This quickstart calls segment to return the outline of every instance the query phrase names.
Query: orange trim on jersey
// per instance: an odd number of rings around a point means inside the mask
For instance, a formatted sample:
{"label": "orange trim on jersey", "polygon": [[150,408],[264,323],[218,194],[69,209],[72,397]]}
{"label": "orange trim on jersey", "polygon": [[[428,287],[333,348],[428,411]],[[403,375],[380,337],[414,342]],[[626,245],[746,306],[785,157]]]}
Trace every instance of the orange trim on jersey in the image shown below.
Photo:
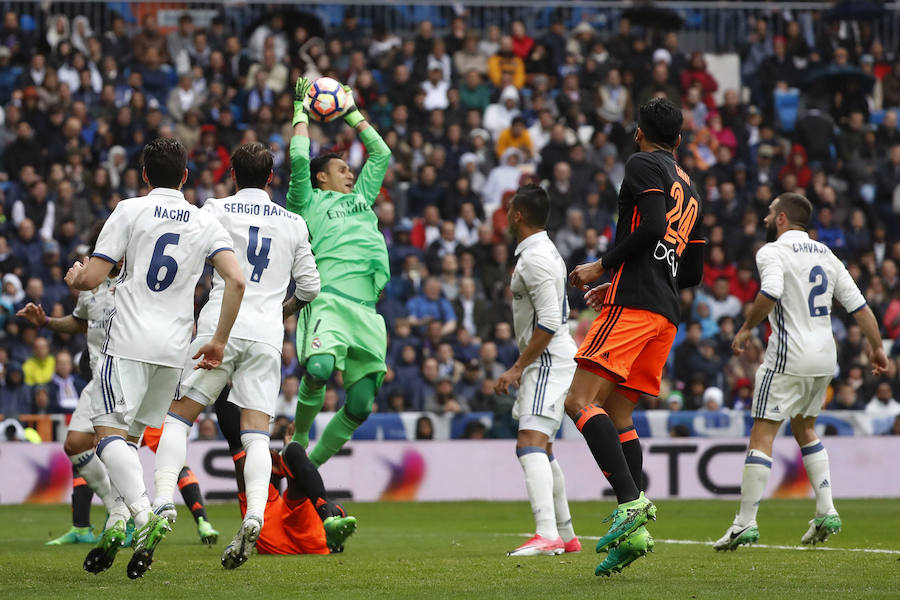
{"label": "orange trim on jersey", "polygon": [[246,452],[244,450],[240,450],[242,451],[239,451],[233,455],[233,461],[237,461],[245,457],[246,456]]}
{"label": "orange trim on jersey", "polygon": [[[604,303],[609,304],[614,301],[624,265],[620,265],[613,277],[611,281],[611,285],[604,300]],[[631,232],[634,232],[641,222],[641,216],[636,206],[633,212],[631,224]]]}
{"label": "orange trim on jersey", "polygon": [[653,188],[649,189],[647,189],[639,193],[641,193],[641,194],[654,192],[663,193],[665,192],[661,189]]}
{"label": "orange trim on jersey", "polygon": [[186,475],[178,480],[178,485],[179,489],[192,484],[200,484],[196,476],[190,469],[186,469],[187,473]]}
{"label": "orange trim on jersey", "polygon": [[85,485],[87,485],[87,483],[85,479],[81,477],[77,477],[73,479],[73,488]]}
{"label": "orange trim on jersey", "polygon": [[577,429],[581,431],[585,423],[591,418],[596,415],[603,415],[607,414],[606,411],[599,406],[593,403],[590,403],[579,411],[576,415],[575,424]]}
{"label": "orange trim on jersey", "polygon": [[628,430],[630,431],[619,434],[620,443],[624,443],[633,440],[638,439],[638,435],[635,429]]}

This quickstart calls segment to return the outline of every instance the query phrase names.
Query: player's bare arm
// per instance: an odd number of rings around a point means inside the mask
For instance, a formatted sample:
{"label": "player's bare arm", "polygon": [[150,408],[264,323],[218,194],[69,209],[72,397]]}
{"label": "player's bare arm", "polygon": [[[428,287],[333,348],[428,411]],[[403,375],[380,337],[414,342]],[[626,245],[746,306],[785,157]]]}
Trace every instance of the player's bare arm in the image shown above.
{"label": "player's bare arm", "polygon": [[861,329],[869,344],[869,357],[872,367],[872,374],[877,376],[885,372],[888,366],[888,360],[883,347],[878,325],[874,314],[869,306],[865,306],[853,313],[853,317]]}
{"label": "player's bare arm", "polygon": [[759,292],[755,299],[747,319],[741,328],[736,334],[732,344],[732,350],[737,355],[742,354],[746,343],[753,334],[754,329],[766,318],[776,305],[776,301]]}
{"label": "player's bare arm", "polygon": [[283,320],[287,320],[290,316],[294,315],[305,307],[310,302],[301,300],[295,296],[292,296],[283,303]]}
{"label": "player's bare arm", "polygon": [[225,250],[215,254],[212,259],[213,267],[225,282],[221,311],[215,333],[209,342],[201,347],[192,359],[201,359],[195,368],[212,369],[220,365],[224,355],[224,351],[233,325],[238,313],[246,285],[243,273],[239,263],[233,251]]}
{"label": "player's bare arm", "polygon": [[601,277],[605,271],[601,259],[594,262],[578,265],[572,272],[569,277],[570,284],[577,289],[582,290],[586,290],[588,286],[591,282],[595,281]]}
{"label": "player's bare arm", "polygon": [[514,364],[497,379],[495,386],[495,392],[503,394],[507,393],[510,385],[517,384],[525,368],[536,360],[547,347],[551,341],[554,334],[539,328],[535,328],[529,343]]}
{"label": "player's bare arm", "polygon": [[82,291],[92,290],[102,283],[108,276],[115,264],[98,257],[91,258],[85,257],[85,262],[76,261],[68,271],[65,277],[65,282],[72,288]]}
{"label": "player's bare arm", "polygon": [[82,334],[86,333],[88,329],[88,325],[87,321],[79,319],[71,315],[59,318],[49,318],[42,307],[33,303],[29,303],[15,314],[18,317],[23,318],[38,327],[45,327],[57,333],[76,334],[80,333]]}

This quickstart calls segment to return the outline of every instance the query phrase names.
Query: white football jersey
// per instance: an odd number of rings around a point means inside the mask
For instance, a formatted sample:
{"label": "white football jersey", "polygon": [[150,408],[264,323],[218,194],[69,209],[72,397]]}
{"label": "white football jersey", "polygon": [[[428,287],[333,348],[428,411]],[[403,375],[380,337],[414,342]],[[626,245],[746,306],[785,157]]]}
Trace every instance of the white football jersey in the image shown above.
{"label": "white football jersey", "polygon": [[577,347],[569,332],[568,323],[569,306],[566,293],[567,271],[565,263],[544,230],[528,237],[519,244],[515,251],[517,262],[511,278],[512,306],[516,340],[521,353],[530,342],[534,329],[539,328],[554,334],[546,350],[553,356],[566,360],[573,360]]}
{"label": "white football jersey", "polygon": [[772,329],[763,365],[774,372],[800,376],[818,376],[833,375],[836,365],[836,351],[831,324],[832,299],[836,299],[850,313],[866,307],[866,301],[845,267],[826,245],[810,239],[806,231],[790,230],[781,235],[776,241],[765,245],[757,252],[756,259],[761,281],[760,293],[778,302],[768,317]]}
{"label": "white football jersey", "polygon": [[115,310],[109,322],[107,339],[103,352],[112,356],[164,366],[183,368],[192,333],[194,314],[194,290],[207,260],[219,251],[232,249],[232,240],[221,224],[210,214],[188,203],[180,191],[164,188],[155,188],[145,197],[133,198],[119,202],[100,234],[93,256],[115,263],[125,257],[125,263],[115,291]]}
{"label": "white football jersey", "polygon": [[87,337],[87,350],[89,354],[89,363],[92,374],[99,361],[106,338],[107,324],[115,308],[114,294],[116,281],[114,278],[108,278],[96,288],[88,291],[81,291],[72,314],[76,318],[83,321],[87,321],[88,326]]}
{"label": "white football jersey", "polygon": [[[282,305],[291,278],[296,282],[295,297],[308,302],[317,296],[320,286],[319,275],[309,241],[309,233],[305,221],[298,215],[287,211],[271,201],[267,193],[261,189],[249,188],[238,191],[233,197],[206,200],[202,211],[212,214],[224,227],[234,241],[234,251],[244,271],[246,286],[239,314],[231,332],[231,337],[261,342],[274,346],[280,353],[284,336]],[[224,291],[224,280],[215,273],[209,299],[198,320],[197,335],[213,335],[217,324]]]}

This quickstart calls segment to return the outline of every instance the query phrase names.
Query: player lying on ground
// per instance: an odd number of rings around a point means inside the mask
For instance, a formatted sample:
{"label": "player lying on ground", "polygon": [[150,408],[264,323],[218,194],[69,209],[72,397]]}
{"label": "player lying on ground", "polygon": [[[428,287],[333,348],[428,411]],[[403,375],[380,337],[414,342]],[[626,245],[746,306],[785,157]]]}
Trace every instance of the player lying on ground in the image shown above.
{"label": "player lying on ground", "polygon": [[134,552],[126,571],[130,578],[141,577],[151,565],[155,549],[170,528],[166,518],[153,512],[145,487],[136,445],[147,426],[160,427],[180,381],[192,331],[195,286],[208,260],[226,284],[215,336],[196,353],[199,368],[213,368],[220,365],[233,322],[237,316],[245,284],[243,274],[233,252],[231,238],[215,218],[188,203],[180,190],[188,175],[186,150],[177,140],[161,138],[147,144],[142,153],[143,179],[152,189],[146,197],[120,201],[101,230],[92,258],[84,265],[77,261],[64,277],[68,285],[79,290],[92,290],[107,279],[112,268],[127,256],[129,261],[115,289],[115,311],[110,319],[99,368],[101,393],[93,399],[91,421],[99,438],[96,454],[104,463],[112,486],[122,495],[113,507],[98,545],[85,557],[84,569],[95,574],[110,568],[125,539],[126,520],[135,519]]}
{"label": "player lying on ground", "polygon": [[[340,505],[328,501],[321,476],[298,442],[288,441],[281,454],[271,449],[272,468],[265,509],[265,519],[259,536],[255,541],[255,547],[260,554],[323,554],[343,552],[345,540],[357,529],[357,518],[347,515]],[[240,437],[240,409],[225,398],[214,403],[219,425],[228,443],[234,459],[239,499],[242,516],[247,512],[245,488],[246,460]],[[246,547],[236,546],[233,552],[222,558],[225,568],[235,568],[247,560],[254,545],[248,541]],[[288,481],[284,493],[279,492],[282,477]]]}
{"label": "player lying on ground", "polygon": [[619,198],[618,226],[614,248],[596,262],[577,266],[569,278],[572,285],[582,290],[608,271],[613,274],[600,313],[575,357],[578,365],[565,402],[566,412],[581,431],[597,463],[616,494],[619,505],[610,517],[610,529],[598,542],[596,551],[610,550],[608,555],[594,573],[608,575],[625,567],[652,548],[653,542],[644,525],[657,511],[641,490],[642,455],[630,414],[640,394],[658,395],[662,373],[681,316],[679,289],[698,284],[702,270],[702,252],[686,253],[692,241],[698,241],[701,216],[700,198],[688,175],[675,162],[674,153],[681,141],[682,112],[676,105],[666,99],[652,99],[640,107],[635,140],[641,150],[628,159]]}
{"label": "player lying on ground", "polygon": [[575,370],[574,357],[577,347],[568,330],[568,304],[566,292],[566,266],[545,229],[551,208],[546,191],[534,184],[519,188],[508,205],[509,228],[518,243],[515,253],[517,260],[511,279],[514,327],[520,354],[514,365],[496,381],[495,391],[506,394],[510,385],[519,386],[512,415],[519,423],[516,452],[525,475],[526,487],[536,523],[535,535],[508,556],[554,555],[582,550],[573,528],[566,495],[564,473],[552,453],[552,442],[563,418],[565,396]]}
{"label": "player lying on ground", "polygon": [[[273,177],[273,157],[268,148],[260,143],[248,143],[235,150],[231,158],[231,173],[237,192],[231,197],[207,200],[201,211],[220,223],[234,241],[234,251],[247,282],[241,306],[221,364],[210,370],[190,370],[181,385],[182,397],[171,402],[157,454],[155,474],[156,487],[155,510],[164,512],[172,523],[177,515],[172,504],[178,473],[185,461],[187,438],[193,423],[205,407],[215,402],[226,385],[231,382],[230,400],[241,409],[239,433],[247,466],[245,478],[247,507],[246,516],[233,541],[224,551],[221,563],[231,569],[249,559],[249,553],[238,558],[234,556],[235,548],[251,548],[263,525],[271,466],[269,455],[269,420],[274,415],[281,382],[281,349],[284,336],[283,314],[292,314],[318,295],[320,283],[304,220],[274,204],[265,189]],[[197,335],[191,346],[190,357],[213,337],[222,304],[225,281],[216,275],[209,299],[198,318]],[[291,281],[295,282],[296,290],[285,311],[282,301]]]}
{"label": "player lying on ground", "polygon": [[318,467],[341,449],[372,411],[375,395],[384,377],[387,340],[384,320],[375,310],[376,303],[390,276],[387,248],[372,207],[379,192],[392,153],[383,140],[352,103],[352,90],[346,88],[351,102],[343,116],[346,123],[357,131],[369,155],[357,180],[345,161],[338,154],[326,154],[309,161],[308,115],[302,103],[311,82],[301,77],[295,85],[294,133],[290,143],[291,176],[286,208],[306,218],[322,283],[321,294],[300,313],[297,329],[297,354],[306,371],[299,389],[294,438],[306,448],[310,426],[324,403],[325,385],[335,370],[341,371],[346,392],[346,403],[327,424],[310,455],[311,462]]}
{"label": "player lying on ground", "polygon": [[800,194],[784,193],[771,202],[765,221],[768,243],[757,252],[756,259],[762,285],[747,319],[735,336],[732,346],[735,354],[741,354],[757,326],[767,317],[772,330],[763,363],[757,370],[752,408],[754,419],[742,477],[740,509],[728,530],[714,545],[715,550],[734,550],[740,545],[756,542],[759,538],[756,516],[771,470],[773,441],[784,420],[790,419],[791,430],[801,450],[803,462],[816,497],[815,514],[801,540],[803,544],[818,544],[841,529],[841,521],[832,501],[832,483],[828,455],[814,428],[836,365],[836,350],[831,322],[831,307],[834,299],[853,315],[868,341],[873,375],[885,372],[888,363],[875,317],[846,268],[825,244],[810,239],[806,233],[813,206]]}

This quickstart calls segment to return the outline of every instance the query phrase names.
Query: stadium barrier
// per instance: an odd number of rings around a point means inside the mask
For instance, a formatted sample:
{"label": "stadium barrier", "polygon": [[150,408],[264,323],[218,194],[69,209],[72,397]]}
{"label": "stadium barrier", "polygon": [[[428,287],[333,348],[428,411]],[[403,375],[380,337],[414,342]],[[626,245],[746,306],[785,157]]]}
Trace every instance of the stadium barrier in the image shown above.
{"label": "stadium barrier", "polygon": [[[526,500],[525,487],[513,440],[484,440],[476,441],[409,441],[353,442],[321,468],[330,496],[361,501],[415,500],[419,501],[494,500]],[[656,499],[675,498],[692,499],[737,498],[747,441],[741,439],[679,438],[665,439],[643,439],[645,484],[648,495]],[[900,452],[900,436],[859,438],[831,437],[824,439],[830,458],[835,498],[900,497],[900,472],[893,461]],[[20,444],[0,444],[0,504],[35,503],[68,503],[71,490],[71,466],[60,444]],[[225,442],[192,442],[188,448],[187,460],[209,501],[228,501],[236,498],[232,459]],[[569,497],[574,500],[612,499],[611,491],[582,440],[557,440],[553,451],[566,473]],[[767,491],[767,497],[812,497],[799,449],[793,439],[776,438],[772,476]],[[144,447],[140,452],[148,489],[152,489],[154,455]]]}

